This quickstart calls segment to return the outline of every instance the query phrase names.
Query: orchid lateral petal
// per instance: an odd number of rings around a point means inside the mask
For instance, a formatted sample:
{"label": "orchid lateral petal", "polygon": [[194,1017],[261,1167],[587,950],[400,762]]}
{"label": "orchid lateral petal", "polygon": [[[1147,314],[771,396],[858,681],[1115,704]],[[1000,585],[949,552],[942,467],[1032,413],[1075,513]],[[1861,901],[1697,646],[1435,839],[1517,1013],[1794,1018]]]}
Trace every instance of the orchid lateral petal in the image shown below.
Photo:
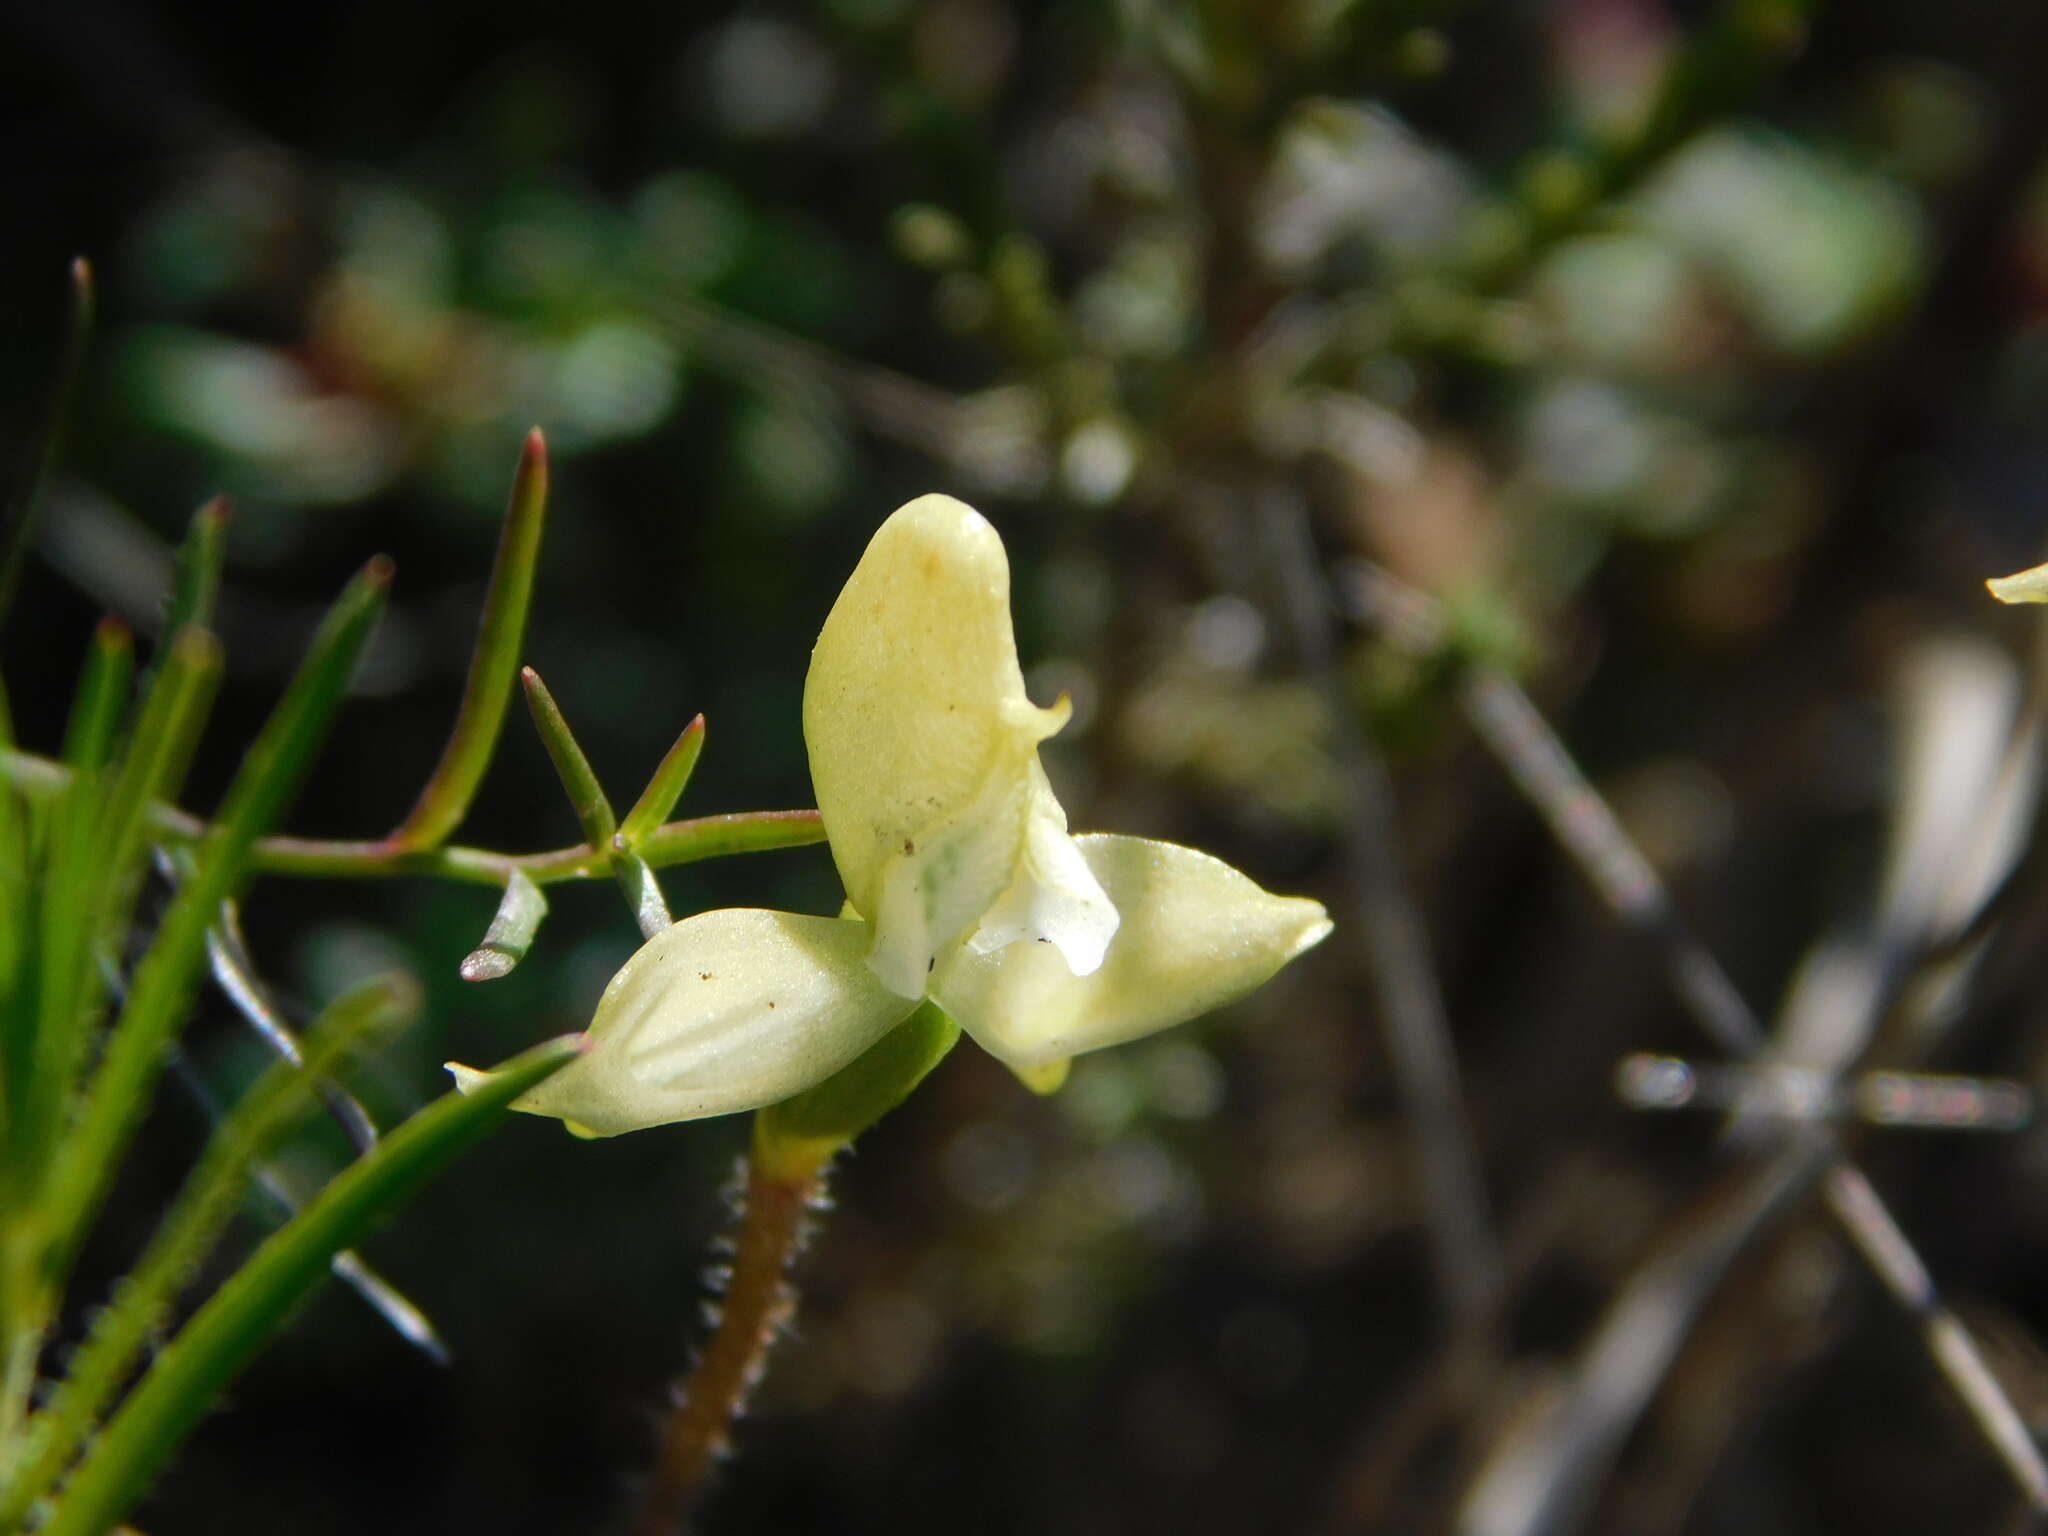
{"label": "orchid lateral petal", "polygon": [[1100,968],[1120,922],[1119,912],[1090,867],[1076,840],[1068,834],[1065,816],[1039,764],[1030,765],[1035,788],[1021,858],[1011,885],[985,914],[968,943],[976,953],[990,953],[1021,941],[1045,940],[1057,948],[1075,976],[1086,976]]}
{"label": "orchid lateral petal", "polygon": [[933,961],[971,933],[1013,882],[1033,805],[1037,745],[1065,724],[1068,707],[1038,708],[1026,696],[1011,626],[1008,561],[996,532],[978,513],[951,498],[932,494],[905,505],[879,528],[824,623],[807,677],[802,714],[814,785],[838,870],[854,905],[875,920],[874,969],[899,994],[920,997]]}
{"label": "orchid lateral petal", "polygon": [[[676,924],[642,946],[610,983],[598,1004],[582,1056],[513,1106],[527,1112],[561,1118],[580,1134],[607,1136],[661,1124],[752,1109],[787,1099],[823,1081],[859,1056],[910,1014],[917,1005],[885,989],[868,968],[865,924],[755,909],[726,909],[703,913]],[[451,1063],[459,1087],[470,1092],[485,1076]]]}
{"label": "orchid lateral petal", "polygon": [[1332,929],[1323,907],[1313,900],[1272,895],[1233,867],[1204,853],[1178,845],[1110,834],[1090,834],[1073,839],[1123,919],[1101,967],[1091,975],[1077,977],[1053,943],[1020,943],[986,954],[964,948],[936,973],[933,996],[979,1044],[1034,1081],[1043,1069],[1079,1053],[1134,1039],[1213,1010],[1250,992]]}

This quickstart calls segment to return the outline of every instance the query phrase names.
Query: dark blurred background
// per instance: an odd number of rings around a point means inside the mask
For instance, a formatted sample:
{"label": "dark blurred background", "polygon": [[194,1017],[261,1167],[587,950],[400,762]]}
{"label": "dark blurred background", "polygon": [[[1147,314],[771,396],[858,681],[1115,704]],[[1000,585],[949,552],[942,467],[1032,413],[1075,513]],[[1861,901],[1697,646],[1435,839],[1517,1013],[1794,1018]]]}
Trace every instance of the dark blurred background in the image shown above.
{"label": "dark blurred background", "polygon": [[[1780,1056],[1824,1074],[1894,1066],[2041,1081],[2044,905],[2032,858],[2039,624],[1989,602],[1980,581],[2039,558],[2048,413],[2048,25],[2036,6],[1431,0],[818,0],[814,5],[143,4],[0,4],[0,454],[25,466],[46,404],[72,255],[96,262],[103,325],[4,662],[19,736],[52,748],[87,630],[106,609],[151,629],[183,523],[214,492],[237,500],[223,627],[232,669],[191,800],[209,805],[331,592],[372,551],[397,558],[397,600],[294,831],[374,836],[407,809],[451,716],[519,440],[537,422],[553,447],[555,497],[529,648],[617,801],[629,802],[685,720],[705,711],[710,744],[682,814],[806,804],[797,701],[815,628],[875,523],[911,494],[946,489],[989,513],[1014,554],[1020,639],[1035,693],[1073,692],[1076,723],[1047,753],[1076,824],[1188,840],[1334,909],[1337,935],[1256,997],[1214,1019],[1080,1062],[1062,1094],[1037,1100],[969,1046],[858,1147],[802,1270],[803,1310],[699,1526],[704,1532],[1893,1531],[2021,1529],[2011,1480],[1927,1353],[1800,1181],[1777,1187],[1785,1118],[1652,1115],[1614,1091],[1630,1051],[1721,1058],[1665,980],[1663,945],[1614,919],[1470,726],[1471,669],[1527,687],[1773,1035]],[[145,1532],[617,1531],[670,1379],[689,1361],[740,1119],[585,1144],[538,1120],[510,1124],[375,1240],[368,1256],[440,1324],[455,1360],[437,1369],[337,1286],[240,1382],[142,1512]],[[423,978],[430,1008],[361,1086],[388,1120],[442,1090],[441,1060],[487,1061],[582,1022],[637,933],[610,888],[560,888],[532,959],[485,987],[455,979],[493,904],[474,887],[263,882],[245,912],[258,964],[302,1006],[394,965]],[[1864,1126],[1840,1127],[2031,1424],[2048,1429],[2048,1135]],[[521,852],[575,841],[573,816],[519,717],[461,840]],[[671,871],[670,905],[835,909],[830,860],[818,848]],[[116,1274],[202,1125],[168,1090],[95,1263]],[[1405,1005],[1417,963],[1439,991],[1458,1076],[1447,1085],[1387,1043]],[[245,1081],[259,1054],[216,1001],[187,1041],[210,1078]],[[317,1134],[294,1155],[309,1181],[341,1154]]]}

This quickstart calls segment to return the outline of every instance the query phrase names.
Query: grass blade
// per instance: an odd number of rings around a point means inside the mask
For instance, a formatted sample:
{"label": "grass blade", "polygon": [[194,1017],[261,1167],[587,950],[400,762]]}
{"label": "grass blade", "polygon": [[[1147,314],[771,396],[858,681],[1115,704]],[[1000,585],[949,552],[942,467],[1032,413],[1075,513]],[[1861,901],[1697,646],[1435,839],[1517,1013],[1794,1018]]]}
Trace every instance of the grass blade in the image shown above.
{"label": "grass blade", "polygon": [[62,1493],[43,1536],[99,1536],[126,1513],[216,1397],[327,1271],[334,1254],[358,1241],[374,1222],[390,1214],[448,1162],[492,1128],[512,1101],[576,1056],[577,1037],[565,1037],[534,1048],[508,1063],[471,1095],[450,1092],[394,1130],[371,1155],[343,1170],[293,1221],[273,1235],[173,1338],[94,1444],[78,1472]]}
{"label": "grass blade", "polygon": [[33,542],[45,492],[62,449],[94,322],[95,294],[91,268],[83,257],[75,258],[70,270],[71,310],[66,338],[59,356],[47,418],[29,478],[0,533],[0,629],[4,625],[27,553]]}
{"label": "grass blade", "polygon": [[410,813],[387,841],[407,848],[432,847],[444,841],[462,820],[493,755],[509,703],[531,603],[548,496],[548,462],[544,437],[536,427],[526,440],[486,596],[477,642],[454,726],[442,756]]}
{"label": "grass blade", "polygon": [[[9,1077],[17,1056],[14,1026],[32,1015],[24,993],[24,969],[32,944],[31,884],[28,853],[29,823],[33,812],[27,800],[11,782],[0,782],[0,1107],[11,1105]],[[0,686],[0,755],[10,750],[14,737],[4,686]]]}
{"label": "grass blade", "polygon": [[[448,1364],[448,1351],[424,1312],[368,1266],[350,1249],[336,1254],[329,1268],[397,1333],[438,1365]],[[263,1161],[252,1166],[250,1175],[258,1200],[243,1210],[262,1222],[266,1234],[297,1214],[306,1202],[276,1161]],[[193,1101],[215,1126],[224,1120],[227,1112],[183,1054],[174,1052],[170,1068]],[[343,1092],[331,1078],[322,1084],[324,1098]]]}
{"label": "grass blade", "polygon": [[150,686],[120,769],[114,778],[103,810],[98,850],[113,893],[103,907],[100,933],[126,933],[128,908],[119,889],[125,882],[131,899],[151,840],[151,811],[156,804],[175,799],[182,787],[223,670],[222,646],[210,631],[187,627],[173,638],[164,668]]}
{"label": "grass blade", "polygon": [[388,562],[375,561],[345,590],[316,635],[309,653],[236,774],[213,830],[202,843],[195,875],[179,892],[138,968],[78,1122],[59,1152],[48,1216],[52,1239],[45,1277],[53,1285],[61,1280],[96,1209],[162,1065],[164,1053],[189,1003],[205,951],[206,935],[246,870],[255,840],[280,814],[310,765],[378,615],[390,577]]}
{"label": "grass blade", "polygon": [[101,1313],[49,1404],[31,1420],[29,1447],[17,1463],[24,1469],[0,1497],[0,1530],[13,1530],[78,1451],[149,1339],[166,1327],[176,1296],[237,1210],[252,1172],[290,1130],[315,1108],[324,1082],[366,1039],[401,1023],[418,1009],[417,987],[404,978],[380,978],[347,993],[330,1004],[305,1038],[303,1066],[280,1060],[246,1092],[216,1130],[145,1253]]}
{"label": "grass blade", "polygon": [[210,499],[195,514],[186,537],[177,554],[174,586],[165,618],[164,635],[173,637],[186,626],[212,628],[222,582],[227,528],[232,515],[232,504],[226,496]]}
{"label": "grass blade", "polygon": [[666,821],[688,784],[703,748],[706,726],[705,717],[700,713],[684,729],[663,759],[639,798],[621,822],[620,831],[629,847],[637,848],[638,844]]}
{"label": "grass blade", "polygon": [[167,664],[149,689],[127,751],[100,803],[89,778],[77,780],[72,831],[83,857],[82,877],[63,902],[50,908],[43,938],[49,959],[34,1055],[34,1073],[24,1105],[20,1147],[30,1176],[44,1168],[56,1145],[103,1002],[102,964],[127,932],[145,868],[151,806],[180,787],[217,686],[222,664],[219,643],[204,630],[187,630],[173,643]]}
{"label": "grass blade", "polygon": [[109,615],[96,626],[74,698],[66,730],[64,758],[74,769],[88,772],[110,760],[120,720],[127,709],[133,673],[133,638],[127,624]]}
{"label": "grass blade", "polygon": [[39,853],[23,861],[32,868],[26,896],[34,905],[36,932],[21,982],[24,1004],[14,1013],[6,1045],[10,1174],[19,1189],[32,1189],[43,1168],[44,1132],[59,1109],[48,1067],[53,1049],[88,1029],[87,1001],[97,999],[97,948],[108,941],[96,920],[107,875],[101,834],[104,791],[133,677],[133,640],[126,625],[110,617],[96,628],[78,684],[66,730],[65,754],[73,779],[47,819]]}

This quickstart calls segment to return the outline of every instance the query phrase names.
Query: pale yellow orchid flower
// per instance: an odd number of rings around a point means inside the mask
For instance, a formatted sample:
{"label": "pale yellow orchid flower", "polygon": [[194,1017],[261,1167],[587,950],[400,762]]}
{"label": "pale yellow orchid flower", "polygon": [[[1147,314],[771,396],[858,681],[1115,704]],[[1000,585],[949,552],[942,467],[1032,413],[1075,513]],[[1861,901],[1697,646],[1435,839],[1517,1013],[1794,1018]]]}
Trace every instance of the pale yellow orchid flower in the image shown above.
{"label": "pale yellow orchid flower", "polygon": [[[1332,929],[1319,902],[1270,894],[1231,866],[1189,847],[1108,833],[1072,836],[1038,759],[1038,744],[1065,725],[1068,701],[1040,709],[1026,695],[1011,628],[1008,561],[994,528],[961,502],[932,494],[907,504],[880,527],[823,626],[806,683],[802,716],[819,810],[850,907],[839,919],[754,910],[716,910],[680,921],[648,942],[611,981],[597,1007],[585,1054],[516,1105],[596,1136],[780,1103],[846,1067],[930,999],[1035,1088],[1056,1086],[1071,1056],[1137,1038],[1246,995]],[[465,1087],[479,1074],[454,1067]]]}

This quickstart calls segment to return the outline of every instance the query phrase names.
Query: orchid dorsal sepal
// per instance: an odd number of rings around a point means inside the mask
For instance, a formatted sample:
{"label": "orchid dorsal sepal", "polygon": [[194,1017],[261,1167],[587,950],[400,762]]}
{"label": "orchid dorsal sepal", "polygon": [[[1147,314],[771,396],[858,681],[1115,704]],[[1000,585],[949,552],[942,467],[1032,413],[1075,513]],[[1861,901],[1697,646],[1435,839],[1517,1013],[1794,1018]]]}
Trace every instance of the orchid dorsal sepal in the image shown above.
{"label": "orchid dorsal sepal", "polygon": [[993,948],[1020,936],[1031,911],[1058,912],[1061,920],[1046,933],[1080,970],[1092,968],[1115,932],[1116,914],[1077,861],[1060,856],[1067,822],[1038,765],[1038,746],[1066,725],[1072,706],[1064,699],[1041,709],[1025,691],[1011,624],[1009,567],[999,536],[981,515],[950,497],[931,494],[908,503],[879,528],[822,627],[806,680],[803,719],[814,785],[833,855],[851,902],[875,920],[873,964],[885,983],[904,995],[921,995],[938,958],[975,936],[992,913],[1008,932]]}

